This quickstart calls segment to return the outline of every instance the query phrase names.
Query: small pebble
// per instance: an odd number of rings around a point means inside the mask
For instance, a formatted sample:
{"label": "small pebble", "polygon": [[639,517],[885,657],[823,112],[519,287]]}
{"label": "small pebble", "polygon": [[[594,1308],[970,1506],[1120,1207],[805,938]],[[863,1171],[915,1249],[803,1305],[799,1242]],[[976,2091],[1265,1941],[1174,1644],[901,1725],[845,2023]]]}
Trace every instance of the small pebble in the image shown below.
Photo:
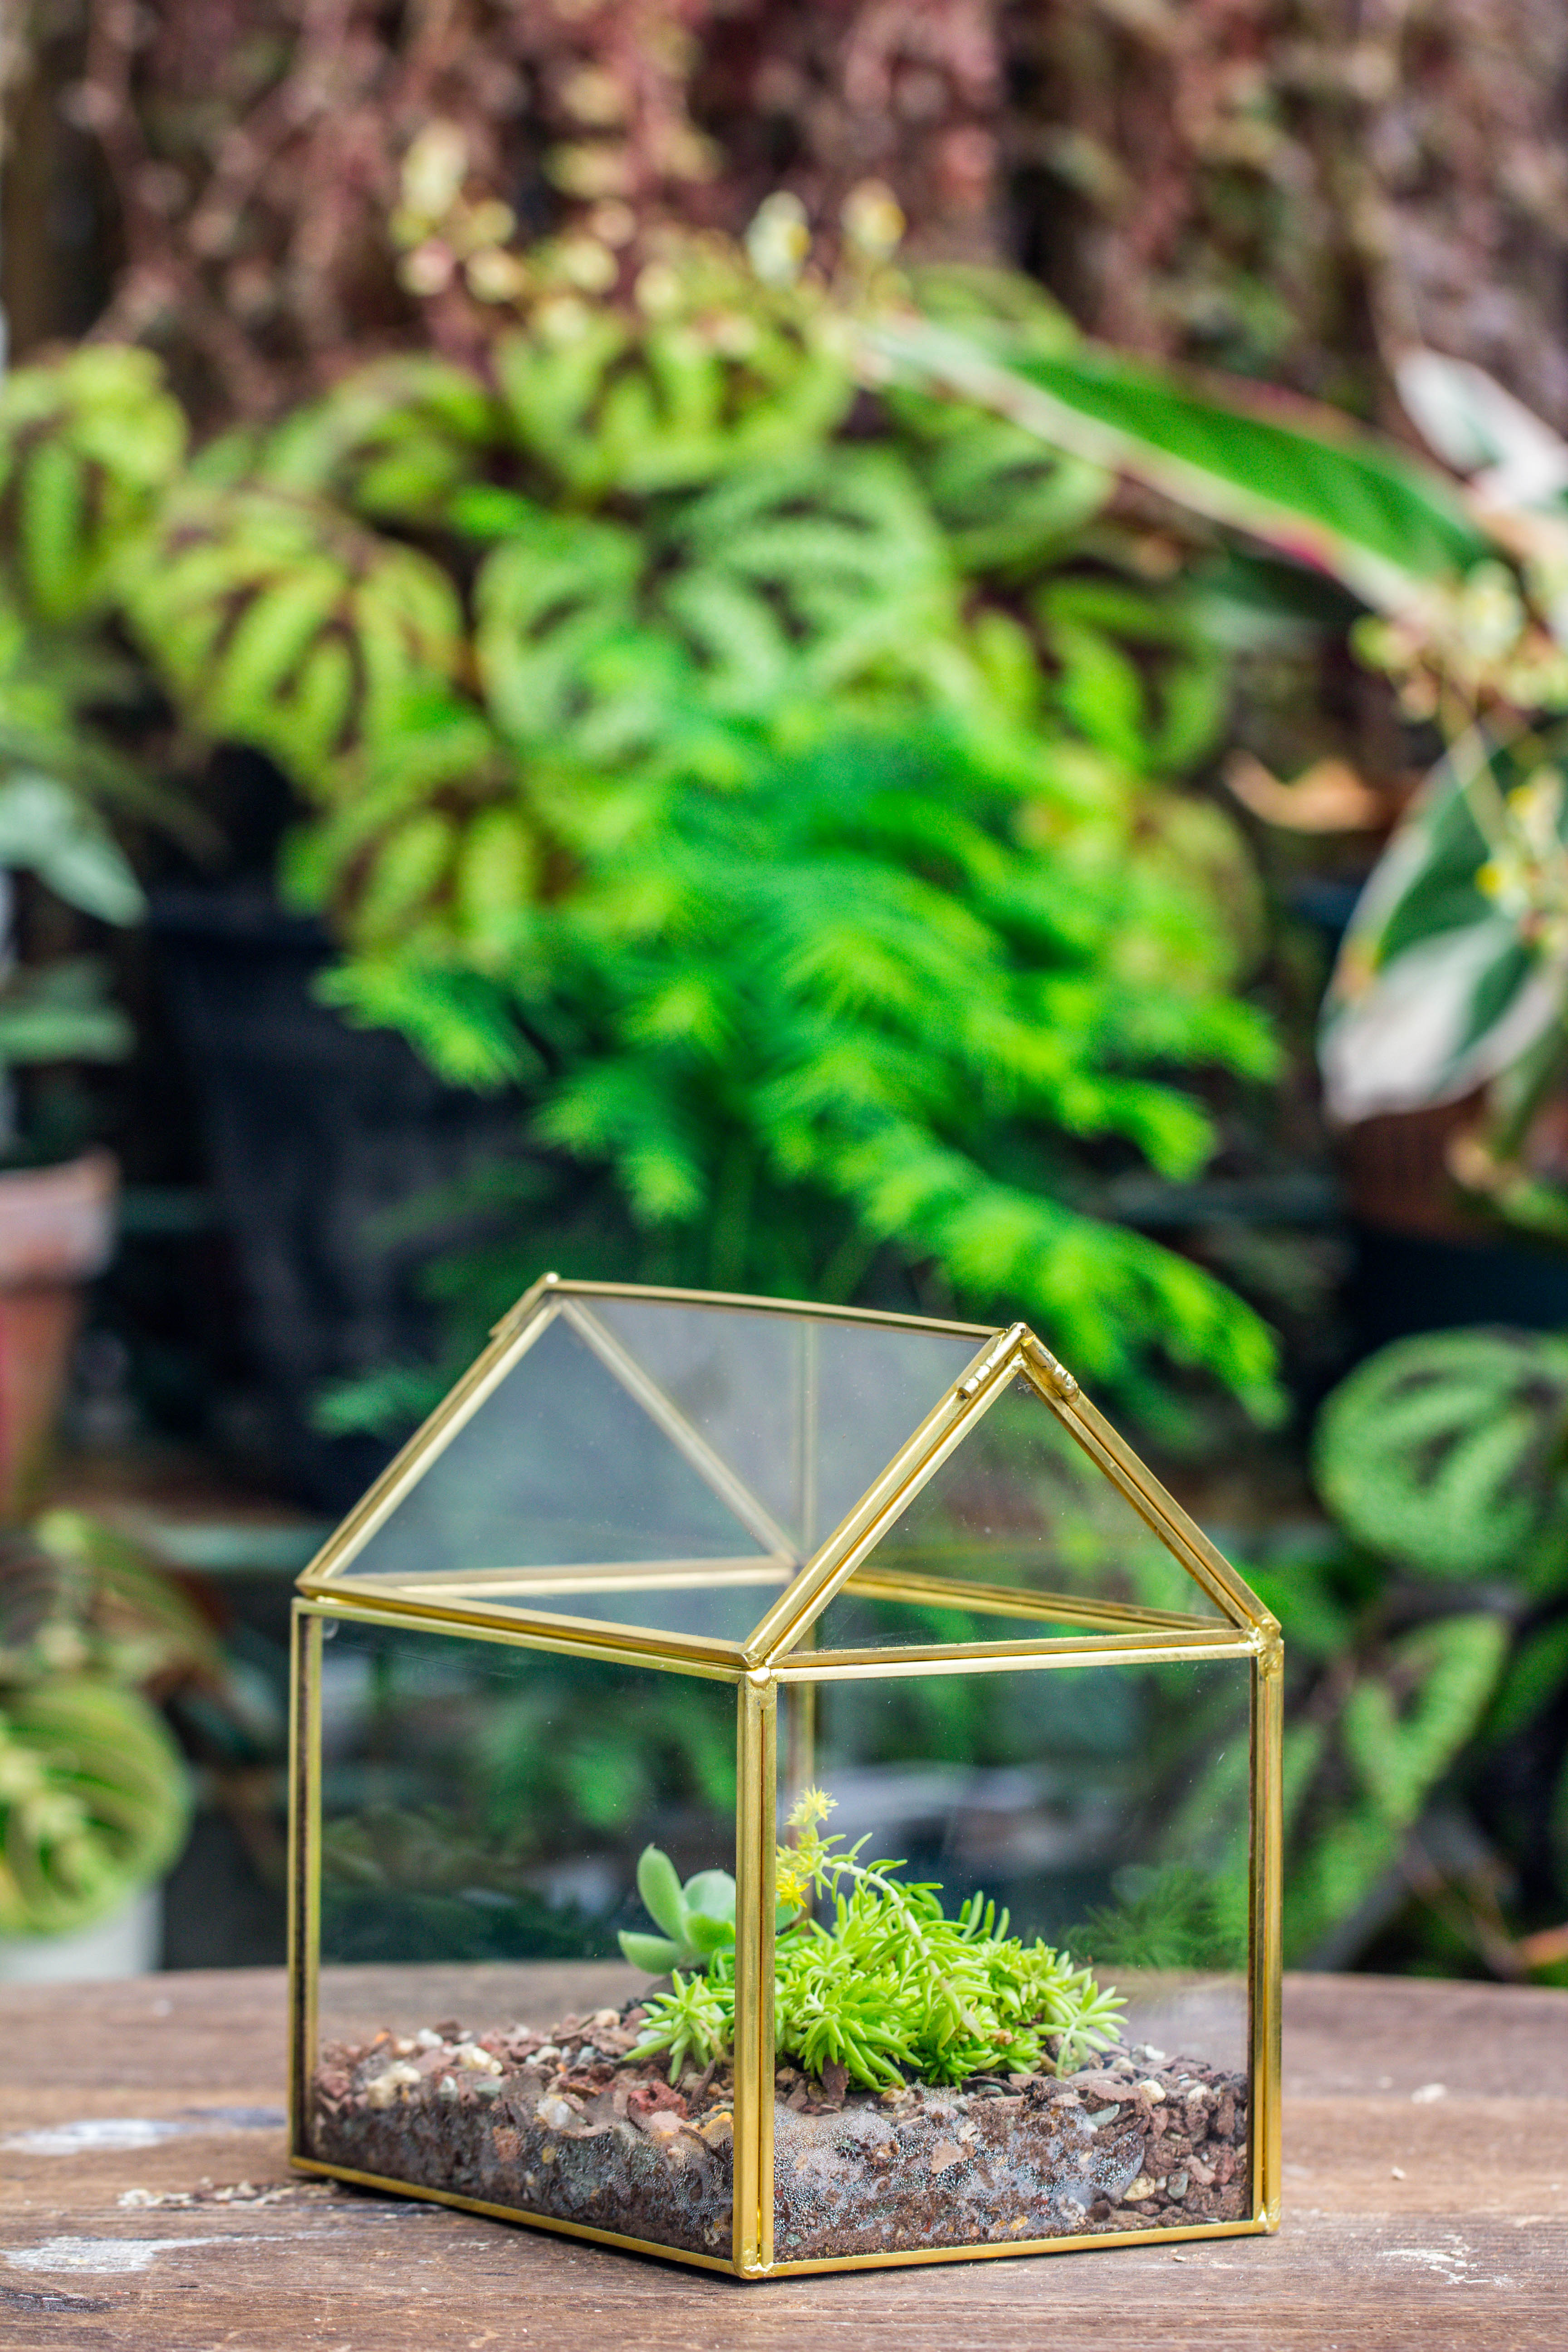
{"label": "small pebble", "polygon": [[456,2063],[458,2066],[480,2074],[497,2075],[502,2071],[500,2061],[474,2042],[466,2042],[458,2048]]}
{"label": "small pebble", "polygon": [[374,2109],[384,2109],[391,2106],[407,2087],[419,2084],[421,2078],[416,2069],[404,2061],[398,2061],[364,2084],[364,2096],[367,2105]]}
{"label": "small pebble", "polygon": [[535,2112],[537,2119],[551,2130],[565,2129],[574,2119],[574,2110],[560,2096],[547,2095],[539,2101]]}
{"label": "small pebble", "polygon": [[1396,2179],[1403,2180],[1406,2178],[1405,2168],[1394,2165],[1391,2168],[1392,2177]]}
{"label": "small pebble", "polygon": [[1447,2096],[1447,2085],[1440,2082],[1433,2082],[1420,2086],[1411,2094],[1412,2104],[1425,2105],[1436,2102]]}

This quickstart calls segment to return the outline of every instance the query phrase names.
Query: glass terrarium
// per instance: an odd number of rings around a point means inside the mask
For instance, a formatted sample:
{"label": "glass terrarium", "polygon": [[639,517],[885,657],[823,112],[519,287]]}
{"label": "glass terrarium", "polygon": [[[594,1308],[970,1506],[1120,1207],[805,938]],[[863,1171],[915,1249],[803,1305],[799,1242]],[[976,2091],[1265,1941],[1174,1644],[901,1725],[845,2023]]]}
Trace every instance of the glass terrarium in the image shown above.
{"label": "glass terrarium", "polygon": [[1269,2230],[1278,2215],[1280,1637],[1276,1622],[1033,1335],[875,1313],[544,1278],[305,1572],[296,1607],[292,2151],[298,2167],[755,2278],[837,2267]]}

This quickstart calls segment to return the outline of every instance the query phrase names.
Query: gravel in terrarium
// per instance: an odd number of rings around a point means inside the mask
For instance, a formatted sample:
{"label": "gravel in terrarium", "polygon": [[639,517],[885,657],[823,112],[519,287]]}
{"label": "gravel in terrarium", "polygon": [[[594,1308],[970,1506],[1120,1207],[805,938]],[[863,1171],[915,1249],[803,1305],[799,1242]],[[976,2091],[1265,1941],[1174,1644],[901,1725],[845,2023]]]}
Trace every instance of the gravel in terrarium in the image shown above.
{"label": "gravel in terrarium", "polygon": [[[912,2082],[880,2093],[854,2086],[832,2065],[817,2079],[781,2066],[775,2101],[775,2258],[784,2262],[1241,2220],[1249,2207],[1246,2077],[1139,2045],[1111,2048],[1078,2074],[975,2078],[952,2088]],[[320,2161],[688,2251],[728,2257],[732,2226],[732,2074],[725,2064],[686,2073],[674,2089],[658,2061],[631,2058],[646,2013],[635,2007],[563,2021],[549,2037],[523,2027],[469,2030],[452,2019],[402,2038],[384,2032],[366,2044],[325,2046],[316,2077],[310,2144]]]}
{"label": "gravel in terrarium", "polygon": [[[784,2263],[1237,2221],[1249,2204],[1247,2077],[1123,2040],[1122,1999],[1065,1952],[1009,1936],[1007,1916],[977,1894],[947,1916],[939,1886],[900,1881],[897,1862],[868,1862],[822,1830],[834,1801],[813,1789],[796,1801],[776,1864],[774,2258]],[[727,2258],[732,2236],[735,1881],[715,1868],[681,1882],[667,1854],[649,1845],[637,1864],[637,1889],[659,1933],[622,1932],[623,1957],[657,1980],[638,2003],[564,2020],[549,2033],[438,2022],[410,2035],[323,2048],[315,2083],[310,2141],[317,2158],[357,2171],[700,2253]]]}

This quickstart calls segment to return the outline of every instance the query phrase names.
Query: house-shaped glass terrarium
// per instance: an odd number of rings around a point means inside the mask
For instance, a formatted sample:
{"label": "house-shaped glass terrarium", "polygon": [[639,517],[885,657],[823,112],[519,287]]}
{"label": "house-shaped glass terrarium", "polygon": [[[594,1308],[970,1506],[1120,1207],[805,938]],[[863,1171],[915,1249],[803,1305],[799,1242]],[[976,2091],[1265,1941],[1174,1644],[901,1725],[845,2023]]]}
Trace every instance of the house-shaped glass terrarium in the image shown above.
{"label": "house-shaped glass terrarium", "polygon": [[296,2165],[755,2278],[804,2270],[1267,2230],[1278,2212],[1279,1646],[1278,1625],[1030,1331],[543,1278],[305,1573],[298,1603],[292,1958]]}

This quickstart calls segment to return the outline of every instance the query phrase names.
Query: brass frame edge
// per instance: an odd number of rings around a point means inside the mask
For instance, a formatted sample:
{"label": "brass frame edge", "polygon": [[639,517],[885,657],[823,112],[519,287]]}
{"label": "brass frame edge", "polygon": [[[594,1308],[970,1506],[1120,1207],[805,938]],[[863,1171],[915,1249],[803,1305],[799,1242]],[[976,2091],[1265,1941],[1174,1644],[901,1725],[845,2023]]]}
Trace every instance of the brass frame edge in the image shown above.
{"label": "brass frame edge", "polygon": [[555,1318],[554,1293],[534,1286],[539,1294],[523,1313],[521,1301],[515,1323],[505,1318],[490,1342],[401,1448],[350,1513],[343,1518],[302,1572],[299,1586],[336,1576],[340,1560],[354,1559],[421,1475],[431,1459],[437,1458],[493,1391],[539,1339]]}
{"label": "brass frame edge", "polygon": [[620,2249],[646,2253],[731,2276],[739,2276],[732,2260],[604,2231],[589,2225],[477,2199],[388,2176],[378,2176],[306,2157],[290,2157],[290,2168],[295,2170],[472,2212],[523,2227],[539,2229]]}
{"label": "brass frame edge", "polygon": [[1277,1633],[1257,1656],[1252,1680],[1250,1921],[1253,2190],[1255,2219],[1270,2231],[1279,2226],[1282,2183],[1282,2115],[1283,1642]]}
{"label": "brass frame edge", "polygon": [[492,1340],[510,1336],[519,1328],[540,1299],[561,1285],[562,1277],[555,1271],[547,1271],[537,1277],[490,1328],[489,1336]]}
{"label": "brass frame edge", "polygon": [[322,1622],[318,1613],[295,1602],[291,1610],[289,1781],[292,1794],[289,1824],[287,1947],[289,2033],[289,2142],[291,2155],[304,2148],[309,2079],[316,2042],[319,1929],[320,1774],[311,1767],[320,1751]]}
{"label": "brass frame edge", "polygon": [[733,2262],[738,2273],[752,2273],[771,2261],[773,2218],[773,1963],[776,1805],[777,1685],[763,1668],[751,1673],[740,1686],[737,1717],[737,1812],[733,2150],[734,2154]]}
{"label": "brass frame edge", "polygon": [[946,1578],[937,1574],[878,1565],[882,1549],[855,1570],[834,1597],[838,1599],[856,1594],[968,1610],[971,1613],[1035,1618],[1088,1628],[1131,1633],[1152,1629],[1207,1633],[1225,1621],[1050,1591],[1035,1587],[1012,1587]]}
{"label": "brass frame edge", "polygon": [[556,1593],[685,1590],[723,1590],[771,1583],[786,1584],[799,1570],[795,1557],[756,1554],[623,1562],[592,1562],[505,1569],[429,1570],[411,1577],[342,1579],[363,1591],[384,1589],[401,1597],[422,1600],[476,1599],[533,1593],[547,1598]]}
{"label": "brass frame edge", "polygon": [[1212,2238],[1231,2238],[1268,2233],[1264,2223],[1251,2219],[1227,2222],[1196,2222],[1167,2228],[1114,2232],[1095,2232],[1011,2242],[986,2242],[942,2248],[922,2248],[891,2252],[775,2262],[765,2276],[772,2279],[830,2272],[897,2267],[1046,2254],[1089,2253],[1119,2247],[1162,2244]]}
{"label": "brass frame edge", "polygon": [[[660,1636],[600,1621],[489,1612],[366,1591],[363,1585],[343,1581],[313,1588],[296,1596],[302,1612],[389,1628],[471,1638],[739,1684],[752,1671],[739,1646],[702,1643],[700,1637]],[[957,1672],[1059,1667],[1117,1661],[1131,1664],[1174,1663],[1191,1657],[1254,1657],[1259,1654],[1260,1637],[1216,1621],[1211,1629],[1172,1628],[1008,1640],[993,1643],[914,1644],[850,1651],[812,1650],[786,1654],[769,1669],[783,1683]]]}
{"label": "brass frame edge", "polygon": [[563,1298],[571,1297],[624,1298],[742,1312],[758,1312],[935,1333],[942,1336],[993,1339],[1001,1327],[815,1301],[694,1289],[670,1286],[647,1286],[579,1279],[551,1274],[539,1278],[494,1328],[500,1333],[544,1294]]}
{"label": "brass frame edge", "polygon": [[818,1651],[792,1654],[775,1663],[772,1670],[781,1684],[935,1675],[1059,1669],[1100,1664],[1147,1665],[1222,1658],[1252,1659],[1258,1655],[1257,1640],[1232,1630],[1217,1628],[1215,1637],[1194,1636],[1185,1641],[1172,1636],[1104,1635],[1085,1638],[1058,1637],[990,1644],[849,1652]]}
{"label": "brass frame edge", "polygon": [[588,1655],[608,1663],[628,1663],[736,1683],[748,1669],[738,1645],[701,1643],[700,1637],[686,1637],[693,1646],[680,1648],[676,1637],[659,1637],[608,1621],[577,1620],[565,1616],[533,1618],[521,1612],[497,1612],[368,1592],[363,1585],[343,1580],[300,1588],[300,1604],[343,1619],[452,1635],[459,1634],[569,1654]]}
{"label": "brass frame edge", "polygon": [[[960,1442],[970,1421],[998,1393],[1018,1352],[1016,1344],[1005,1353],[994,1338],[936,1403],[752,1633],[745,1647],[749,1661],[779,1664],[877,1544],[908,1500],[921,1489]],[[1022,1325],[1000,1337],[1010,1340]]]}

